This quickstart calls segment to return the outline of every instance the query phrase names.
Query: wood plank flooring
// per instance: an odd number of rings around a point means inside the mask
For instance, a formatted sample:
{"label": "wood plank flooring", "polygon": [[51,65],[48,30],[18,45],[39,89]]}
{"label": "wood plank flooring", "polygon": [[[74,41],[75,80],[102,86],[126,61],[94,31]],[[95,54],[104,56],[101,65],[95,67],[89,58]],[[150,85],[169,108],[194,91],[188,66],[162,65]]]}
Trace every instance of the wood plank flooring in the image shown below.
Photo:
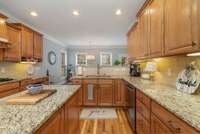
{"label": "wood plank flooring", "polygon": [[117,119],[108,119],[96,120],[98,119],[90,120],[81,120],[80,127],[80,134],[133,134],[133,132],[129,124],[125,111],[122,109],[116,109],[118,117]]}

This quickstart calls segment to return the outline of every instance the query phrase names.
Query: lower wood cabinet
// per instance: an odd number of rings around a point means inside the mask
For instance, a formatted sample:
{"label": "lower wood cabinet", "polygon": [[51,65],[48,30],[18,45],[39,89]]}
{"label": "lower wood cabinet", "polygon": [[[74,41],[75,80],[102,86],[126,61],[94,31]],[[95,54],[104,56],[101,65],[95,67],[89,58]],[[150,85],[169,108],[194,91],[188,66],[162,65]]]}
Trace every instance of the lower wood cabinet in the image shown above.
{"label": "lower wood cabinet", "polygon": [[0,87],[0,98],[2,98],[16,93],[20,91],[20,87],[19,82],[13,82],[11,83],[1,84]]}
{"label": "lower wood cabinet", "polygon": [[97,106],[98,104],[98,95],[97,97],[98,93],[98,85],[97,81],[98,83],[97,79],[84,79],[83,82],[83,105],[88,106]]}
{"label": "lower wood cabinet", "polygon": [[158,104],[153,100],[141,92],[142,91],[137,90],[136,95],[136,130],[137,134],[199,134],[200,132],[193,128],[185,122],[177,117],[172,113],[167,110],[163,107]]}
{"label": "lower wood cabinet", "polygon": [[[136,112],[136,130],[137,134],[150,134],[150,123],[138,112]],[[160,134],[162,134],[161,132]]]}
{"label": "lower wood cabinet", "polygon": [[87,79],[83,78],[85,79],[74,79],[72,80],[72,84],[78,85],[82,85],[82,90],[79,91],[80,97],[79,99],[80,105],[87,106],[128,106],[128,91],[126,82],[120,79],[91,79]]}
{"label": "lower wood cabinet", "polygon": [[79,134],[79,113],[80,115],[78,100],[79,95],[78,92],[70,98],[52,117],[50,117],[46,123],[41,127],[37,130],[35,134]]}

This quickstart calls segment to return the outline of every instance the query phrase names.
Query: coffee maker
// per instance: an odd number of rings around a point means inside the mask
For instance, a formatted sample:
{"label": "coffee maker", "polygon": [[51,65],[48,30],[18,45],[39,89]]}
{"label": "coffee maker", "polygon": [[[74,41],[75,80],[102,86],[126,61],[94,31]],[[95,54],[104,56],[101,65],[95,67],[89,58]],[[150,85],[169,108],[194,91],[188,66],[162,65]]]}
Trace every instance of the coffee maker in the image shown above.
{"label": "coffee maker", "polygon": [[130,73],[129,71],[130,76],[140,77],[141,73],[140,64],[134,63],[132,64],[130,64]]}

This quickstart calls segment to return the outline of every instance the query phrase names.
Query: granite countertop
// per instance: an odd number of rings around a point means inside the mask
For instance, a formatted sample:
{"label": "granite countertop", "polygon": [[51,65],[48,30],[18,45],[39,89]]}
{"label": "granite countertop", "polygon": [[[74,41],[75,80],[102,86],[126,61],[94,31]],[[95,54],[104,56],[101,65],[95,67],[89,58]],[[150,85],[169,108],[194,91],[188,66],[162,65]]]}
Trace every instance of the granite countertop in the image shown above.
{"label": "granite countertop", "polygon": [[57,89],[56,93],[40,102],[35,105],[7,105],[5,104],[5,100],[18,96],[27,92],[27,91],[22,92],[2,99],[0,99],[0,133],[3,134],[30,134],[34,133],[37,129],[41,127],[43,123],[45,123],[66,101],[78,90],[80,86],[76,85],[52,85],[50,86],[46,86],[43,88],[48,89]]}
{"label": "granite countertop", "polygon": [[44,75],[38,76],[40,75],[36,76],[33,76],[21,78],[17,78],[13,80],[4,82],[0,82],[0,86],[1,85],[12,83],[21,81],[27,79],[32,79],[33,80],[43,78],[48,76],[42,76]]}
{"label": "granite countertop", "polygon": [[170,85],[156,83],[156,81],[152,81],[146,80],[140,78],[136,78],[127,76],[122,77],[122,78],[135,87],[151,98],[177,116],[195,128],[200,131],[200,93],[194,94],[196,95],[191,95],[177,91],[175,87],[169,86]]}
{"label": "granite countertop", "polygon": [[[117,79],[122,79],[133,85],[135,87],[151,98],[177,116],[195,128],[200,131],[200,93],[198,93],[194,95],[190,95],[176,90],[176,88],[170,85],[158,83],[159,82],[153,81],[145,80],[139,77],[121,76],[120,76],[115,75],[108,78]],[[72,78],[79,78],[79,79],[83,78],[87,78],[89,77],[81,76],[75,76]]]}

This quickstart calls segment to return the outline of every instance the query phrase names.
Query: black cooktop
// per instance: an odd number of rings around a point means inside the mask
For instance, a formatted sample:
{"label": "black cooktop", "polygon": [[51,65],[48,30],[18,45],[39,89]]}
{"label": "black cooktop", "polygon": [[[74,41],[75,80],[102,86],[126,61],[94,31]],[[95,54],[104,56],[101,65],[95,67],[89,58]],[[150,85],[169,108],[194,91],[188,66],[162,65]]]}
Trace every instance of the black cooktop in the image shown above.
{"label": "black cooktop", "polygon": [[0,82],[6,82],[14,80],[15,79],[9,78],[0,78]]}

